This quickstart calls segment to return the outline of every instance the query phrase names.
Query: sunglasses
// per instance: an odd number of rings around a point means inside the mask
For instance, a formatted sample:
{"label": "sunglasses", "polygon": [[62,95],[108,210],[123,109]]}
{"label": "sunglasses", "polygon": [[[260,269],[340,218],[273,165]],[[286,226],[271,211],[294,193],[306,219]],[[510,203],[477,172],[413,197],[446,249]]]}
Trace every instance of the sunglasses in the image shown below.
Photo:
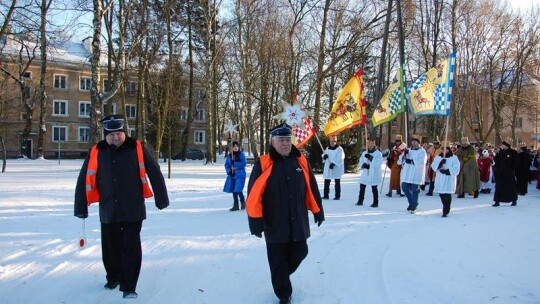
{"label": "sunglasses", "polygon": [[115,131],[120,130],[124,128],[124,119],[114,119],[112,120],[104,120],[102,123],[104,130],[109,131]]}

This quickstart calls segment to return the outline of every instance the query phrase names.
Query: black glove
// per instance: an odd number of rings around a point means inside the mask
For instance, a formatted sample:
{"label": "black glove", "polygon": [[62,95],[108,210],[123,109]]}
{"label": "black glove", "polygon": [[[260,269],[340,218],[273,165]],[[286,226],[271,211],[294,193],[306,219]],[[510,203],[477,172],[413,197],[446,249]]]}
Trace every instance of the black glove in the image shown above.
{"label": "black glove", "polygon": [[314,214],[314,218],[315,222],[316,223],[319,228],[320,226],[325,219],[324,217],[324,213],[321,211],[319,212]]}
{"label": "black glove", "polygon": [[444,164],[446,163],[446,159],[442,159],[439,164],[437,169],[441,169]]}
{"label": "black glove", "polygon": [[408,164],[414,164],[414,163],[413,159],[407,159],[404,161]]}
{"label": "black glove", "polygon": [[406,149],[404,152],[404,157],[406,157],[408,155],[409,151],[409,149]]}
{"label": "black glove", "polygon": [[324,160],[328,159],[328,155],[326,154],[324,154],[323,157]]}
{"label": "black glove", "polygon": [[446,175],[450,175],[450,173],[449,169],[440,169],[439,172],[441,172],[441,173]]}
{"label": "black glove", "polygon": [[80,214],[76,214],[75,216],[79,218],[84,219],[88,217],[88,214],[87,213],[84,213]]}
{"label": "black glove", "polygon": [[366,158],[370,161],[374,160],[373,159],[373,156],[370,154],[366,154],[365,157]]}
{"label": "black glove", "polygon": [[167,207],[168,207],[169,203],[170,202],[160,203],[156,201],[155,204],[158,209],[161,210]]}
{"label": "black glove", "polygon": [[233,177],[235,176],[235,173],[233,172],[231,172],[227,174],[230,176]]}
{"label": "black glove", "polygon": [[370,165],[365,163],[363,164],[362,165],[362,169],[370,169]]}
{"label": "black glove", "polygon": [[334,163],[330,163],[329,168],[332,169],[336,166],[335,165]]}
{"label": "black glove", "polygon": [[262,233],[264,230],[263,218],[254,218],[248,217],[248,221],[251,234],[257,236],[258,238],[262,238]]}

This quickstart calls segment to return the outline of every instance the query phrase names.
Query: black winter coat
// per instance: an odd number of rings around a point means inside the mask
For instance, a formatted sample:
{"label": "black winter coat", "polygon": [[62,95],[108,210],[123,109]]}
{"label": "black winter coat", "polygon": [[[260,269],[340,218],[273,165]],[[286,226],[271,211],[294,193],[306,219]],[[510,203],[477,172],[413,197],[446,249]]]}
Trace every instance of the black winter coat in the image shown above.
{"label": "black winter coat", "polygon": [[[296,158],[300,155],[300,151],[293,146],[289,157],[281,157],[273,147],[270,148],[270,156],[273,161],[272,171],[267,181],[265,191],[262,197],[263,213],[263,218],[249,218],[250,223],[250,227],[257,226],[263,226],[266,243],[285,243],[293,241],[300,241],[307,240],[310,236],[310,230],[308,212],[305,199],[307,189],[303,172],[299,170],[300,166]],[[324,215],[321,198],[317,183],[314,175],[310,167],[310,186],[316,201],[321,211],[317,216],[324,221]],[[257,161],[254,165],[248,184],[248,196],[255,182],[262,172],[260,161]]]}
{"label": "black winter coat", "polygon": [[494,161],[495,163],[494,167],[495,185],[494,202],[512,202],[517,200],[516,176],[515,173],[518,163],[518,152],[510,148],[505,150],[500,150],[496,155]]}
{"label": "black winter coat", "polygon": [[[120,147],[109,146],[104,139],[97,144],[98,152],[98,169],[96,181],[100,196],[99,209],[100,221],[107,224],[117,222],[136,222],[146,219],[146,211],[142,189],[142,185],[139,175],[139,168],[137,156],[135,139],[128,137]],[[165,181],[160,169],[159,165],[147,149],[143,147],[145,168],[151,184],[156,205],[160,209],[167,207],[169,203]],[[89,155],[84,162],[78,177],[75,193],[74,215],[78,217],[85,217],[89,214],[86,197],[86,174],[89,159]]]}

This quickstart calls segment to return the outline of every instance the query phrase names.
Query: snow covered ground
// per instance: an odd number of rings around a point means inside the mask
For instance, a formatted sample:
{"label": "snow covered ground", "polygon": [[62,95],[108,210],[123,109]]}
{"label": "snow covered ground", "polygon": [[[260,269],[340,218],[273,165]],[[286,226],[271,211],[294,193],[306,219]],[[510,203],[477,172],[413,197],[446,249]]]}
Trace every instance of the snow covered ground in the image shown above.
{"label": "snow covered ground", "polygon": [[[101,260],[98,208],[92,205],[86,224],[87,247],[79,249],[78,240],[83,230],[83,221],[73,216],[74,186],[82,161],[77,160],[10,160],[6,172],[0,175],[0,303],[224,303],[278,303],[272,291],[264,241],[250,235],[245,212],[228,212],[233,198],[221,191],[225,176],[222,164],[203,165],[201,161],[172,162],[172,179],[167,179],[171,205],[163,211],[157,211],[152,200],[147,202],[148,218],[143,225],[143,264],[137,290],[139,299],[124,300],[120,291],[104,290],[105,275]],[[478,199],[453,197],[452,210],[448,218],[441,218],[441,204],[438,196],[428,197],[421,193],[419,211],[415,216],[406,212],[406,198],[382,196],[378,209],[370,208],[371,192],[366,190],[366,206],[356,206],[359,174],[346,174],[342,181],[343,195],[340,201],[324,201],[326,220],[321,227],[312,226],[312,236],[308,241],[310,253],[293,277],[293,303],[394,303],[398,304],[467,303],[540,303],[540,193],[531,183],[528,196],[520,197],[516,208],[505,204],[498,208],[491,207],[492,195],[481,194]],[[161,162],[163,172],[167,177],[167,165]],[[319,186],[322,191],[322,176],[318,175]],[[387,191],[388,176],[383,192]]]}

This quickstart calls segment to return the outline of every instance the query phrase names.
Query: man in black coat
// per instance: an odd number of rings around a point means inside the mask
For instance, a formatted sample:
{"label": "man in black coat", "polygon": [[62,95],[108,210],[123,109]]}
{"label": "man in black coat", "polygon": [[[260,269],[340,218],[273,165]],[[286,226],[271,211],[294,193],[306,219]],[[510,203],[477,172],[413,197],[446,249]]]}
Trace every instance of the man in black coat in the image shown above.
{"label": "man in black coat", "polygon": [[527,194],[527,190],[529,182],[530,174],[530,169],[532,162],[532,157],[528,151],[528,150],[525,144],[524,146],[520,147],[518,155],[519,163],[518,161],[518,166],[516,170],[516,176],[517,182],[518,194],[523,196]]}
{"label": "man in black coat", "polygon": [[105,138],[92,148],[81,169],[78,178],[75,193],[74,216],[85,219],[88,215],[88,205],[99,200],[99,212],[101,227],[102,258],[106,272],[106,289],[115,289],[119,284],[124,298],[137,298],[136,287],[142,263],[142,252],[140,234],[142,222],[146,218],[145,197],[151,196],[152,192],[146,179],[146,174],[150,179],[155,197],[156,207],[161,210],[169,205],[166,185],[158,164],[149,151],[134,139],[126,136],[123,115],[110,115],[102,120]]}
{"label": "man in black coat", "polygon": [[499,207],[501,202],[511,202],[513,207],[517,205],[517,192],[515,171],[518,163],[518,152],[511,148],[510,144],[505,141],[503,141],[499,148],[499,152],[496,154],[494,162],[495,189],[494,198],[495,203],[491,206]]}
{"label": "man in black coat", "polygon": [[310,236],[308,210],[312,211],[316,223],[320,226],[324,219],[321,197],[315,177],[306,159],[292,143],[291,138],[291,127],[285,124],[276,127],[271,130],[271,145],[269,155],[263,155],[255,164],[251,173],[248,185],[248,197],[246,203],[250,230],[252,234],[261,237],[264,231],[273,288],[281,303],[290,303],[292,292],[292,287],[289,276],[294,273],[308,253],[307,240]]}

